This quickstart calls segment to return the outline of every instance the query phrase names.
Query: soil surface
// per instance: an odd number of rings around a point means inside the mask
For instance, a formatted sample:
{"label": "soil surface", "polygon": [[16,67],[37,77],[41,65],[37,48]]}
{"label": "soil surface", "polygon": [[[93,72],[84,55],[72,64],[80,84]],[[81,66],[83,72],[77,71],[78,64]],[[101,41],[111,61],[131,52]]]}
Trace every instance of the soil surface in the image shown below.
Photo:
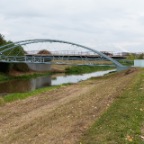
{"label": "soil surface", "polygon": [[131,72],[125,72],[121,73],[113,74],[100,78],[95,78],[75,84],[61,87],[52,91],[47,92],[22,100],[10,103],[0,107],[0,143],[3,144],[75,144],[79,140],[82,135],[107,109],[112,103],[127,87],[131,82],[133,78],[138,72],[135,70]]}

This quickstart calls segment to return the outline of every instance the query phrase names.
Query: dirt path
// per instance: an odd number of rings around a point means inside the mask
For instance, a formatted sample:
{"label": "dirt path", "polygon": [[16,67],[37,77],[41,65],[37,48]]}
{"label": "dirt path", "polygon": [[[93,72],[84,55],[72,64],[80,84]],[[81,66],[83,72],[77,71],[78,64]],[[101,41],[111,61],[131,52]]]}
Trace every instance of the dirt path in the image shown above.
{"label": "dirt path", "polygon": [[135,72],[128,74],[120,73],[114,76],[109,76],[105,78],[92,79],[81,83],[63,87],[59,89],[48,92],[43,93],[34,97],[19,101],[7,104],[0,108],[0,143],[3,144],[65,144],[72,144],[77,142],[80,137],[89,127],[109,106],[119,95],[122,90],[125,89],[132,79],[137,72],[136,70]]}

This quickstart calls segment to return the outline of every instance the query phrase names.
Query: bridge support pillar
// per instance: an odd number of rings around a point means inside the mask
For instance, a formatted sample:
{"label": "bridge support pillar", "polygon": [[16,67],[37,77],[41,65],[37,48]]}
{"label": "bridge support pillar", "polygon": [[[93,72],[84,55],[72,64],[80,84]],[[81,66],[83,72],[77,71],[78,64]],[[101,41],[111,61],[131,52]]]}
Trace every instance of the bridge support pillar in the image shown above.
{"label": "bridge support pillar", "polygon": [[28,66],[30,70],[37,71],[41,72],[40,71],[42,72],[51,70],[51,64],[39,63],[27,63]]}

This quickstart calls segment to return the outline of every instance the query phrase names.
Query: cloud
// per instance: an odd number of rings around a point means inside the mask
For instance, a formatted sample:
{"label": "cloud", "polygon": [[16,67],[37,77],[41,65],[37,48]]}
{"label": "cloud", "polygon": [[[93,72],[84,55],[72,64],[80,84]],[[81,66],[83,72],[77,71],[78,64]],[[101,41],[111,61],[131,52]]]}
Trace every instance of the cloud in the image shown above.
{"label": "cloud", "polygon": [[128,1],[120,0],[100,0],[54,0],[50,1],[42,0],[24,0],[26,1],[18,0],[1,0],[0,19],[0,33],[5,35],[6,39],[16,41],[25,39],[42,38],[60,39],[77,43],[98,49],[99,50],[106,50],[110,51],[112,50],[139,51],[143,51],[144,25],[143,27],[144,19],[144,8],[143,10],[144,0],[126,0]]}

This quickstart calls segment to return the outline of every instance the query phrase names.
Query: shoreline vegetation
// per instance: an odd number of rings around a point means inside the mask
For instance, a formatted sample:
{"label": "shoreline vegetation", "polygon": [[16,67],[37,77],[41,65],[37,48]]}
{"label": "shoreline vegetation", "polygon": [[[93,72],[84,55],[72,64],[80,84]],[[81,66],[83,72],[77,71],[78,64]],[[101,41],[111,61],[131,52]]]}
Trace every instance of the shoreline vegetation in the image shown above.
{"label": "shoreline vegetation", "polygon": [[80,74],[89,73],[97,71],[101,71],[106,70],[114,69],[114,67],[108,66],[68,66],[66,67],[64,68],[66,69],[62,69],[54,68],[50,71],[44,72],[38,72],[30,71],[26,72],[12,71],[8,73],[0,73],[0,82],[9,81],[7,80],[23,79],[28,79],[37,77],[47,75],[51,75],[57,73],[73,74]]}
{"label": "shoreline vegetation", "polygon": [[59,88],[65,85],[59,85],[57,86],[52,86],[43,88],[28,92],[22,93],[14,93],[6,95],[7,96],[0,97],[0,106],[1,106],[9,102],[13,102],[14,101],[26,99],[26,98],[34,96],[42,93],[54,90]]}
{"label": "shoreline vegetation", "polygon": [[116,69],[114,67],[110,66],[74,66],[66,68],[66,74],[81,74],[94,72],[99,71],[106,71],[104,70]]}

